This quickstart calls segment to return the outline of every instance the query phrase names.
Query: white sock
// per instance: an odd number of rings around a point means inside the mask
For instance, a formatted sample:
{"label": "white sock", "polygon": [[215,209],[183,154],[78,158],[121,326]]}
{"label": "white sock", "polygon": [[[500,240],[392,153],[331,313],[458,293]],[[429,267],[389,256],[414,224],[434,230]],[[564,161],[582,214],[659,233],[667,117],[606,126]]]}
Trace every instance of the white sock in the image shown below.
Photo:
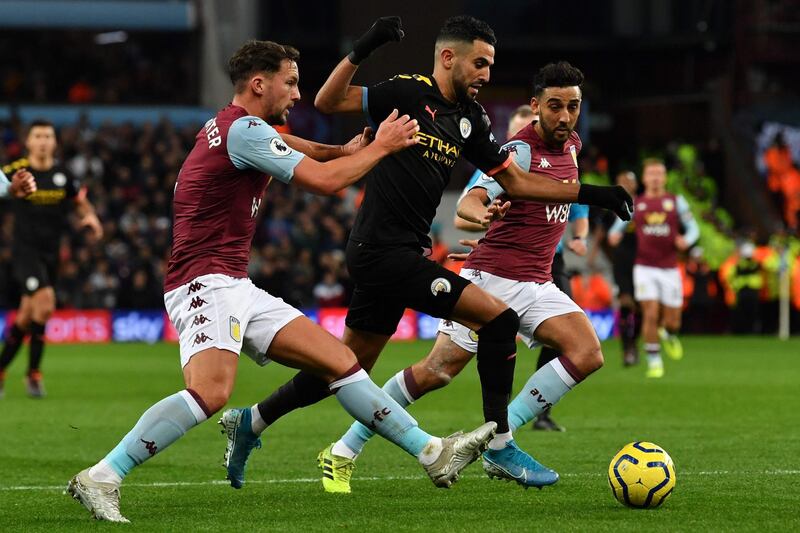
{"label": "white sock", "polygon": [[251,429],[255,435],[259,435],[266,429],[267,425],[264,421],[260,414],[257,403],[250,408],[251,414]]}
{"label": "white sock", "polygon": [[348,458],[354,460],[357,458],[358,454],[349,447],[340,439],[336,442],[332,448],[331,453],[334,455]]}
{"label": "white sock", "polygon": [[104,459],[90,468],[88,474],[91,479],[96,482],[109,483],[119,486],[121,483],[122,479]]}
{"label": "white sock", "polygon": [[659,343],[646,343],[645,348],[647,354],[648,366],[650,367],[659,366],[663,365],[660,353],[660,347]]}
{"label": "white sock", "polygon": [[493,450],[500,450],[504,449],[507,443],[513,440],[512,432],[510,431],[506,433],[500,433],[496,434],[494,438],[489,442],[489,448]]}
{"label": "white sock", "polygon": [[421,464],[427,466],[435,462],[439,457],[443,449],[442,439],[438,437],[432,437],[428,443],[425,446],[418,456],[418,459]]}

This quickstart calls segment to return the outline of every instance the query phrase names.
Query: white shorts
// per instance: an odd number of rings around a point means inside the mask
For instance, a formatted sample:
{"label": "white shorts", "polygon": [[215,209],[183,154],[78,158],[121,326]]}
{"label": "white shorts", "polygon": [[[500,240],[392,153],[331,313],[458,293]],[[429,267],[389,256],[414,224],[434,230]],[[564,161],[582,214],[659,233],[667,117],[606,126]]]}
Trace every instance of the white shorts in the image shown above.
{"label": "white shorts", "polygon": [[[520,319],[519,335],[530,349],[538,344],[534,338],[534,333],[541,323],[550,318],[574,312],[584,311],[552,282],[541,283],[516,281],[473,269],[462,269],[460,275],[504,302],[518,314]],[[448,335],[455,344],[471,353],[477,353],[477,334],[465,326],[451,320],[441,320],[438,331]]]}
{"label": "white shorts", "polygon": [[660,268],[641,265],[633,265],[634,296],[637,301],[651,301],[655,300],[668,307],[679,308],[683,307],[683,291],[681,275],[678,268]]}
{"label": "white shorts", "polygon": [[164,296],[166,310],[179,335],[181,366],[185,366],[194,354],[212,347],[231,351],[237,354],[243,352],[260,365],[265,365],[269,360],[266,353],[276,333],[292,320],[303,315],[300,311],[255,286],[248,278],[235,278],[220,274],[202,275],[189,283],[167,292]]}

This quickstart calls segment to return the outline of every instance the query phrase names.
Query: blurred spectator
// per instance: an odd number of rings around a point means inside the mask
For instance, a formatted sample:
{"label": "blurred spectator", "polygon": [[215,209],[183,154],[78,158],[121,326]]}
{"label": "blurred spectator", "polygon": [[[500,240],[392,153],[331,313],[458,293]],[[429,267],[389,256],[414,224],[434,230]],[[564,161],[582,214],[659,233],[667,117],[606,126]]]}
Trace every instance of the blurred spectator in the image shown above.
{"label": "blurred spectator", "polygon": [[764,285],[764,279],[760,264],[753,257],[756,248],[752,242],[745,242],[739,248],[738,259],[730,273],[729,283],[735,294],[735,303],[732,314],[732,332],[738,334],[759,333],[761,328],[760,312],[760,293]]}
{"label": "blurred spectator", "polygon": [[793,163],[791,151],[784,139],[783,134],[779,132],[775,136],[772,144],[764,153],[764,163],[767,169],[767,185],[776,208],[781,213],[788,228],[793,231],[797,231],[800,213],[800,173]]}
{"label": "blurred spectator", "polygon": [[685,296],[686,296],[682,331],[690,333],[705,333],[710,332],[721,333],[727,330],[727,314],[722,297],[722,293],[716,273],[712,271],[703,255],[703,249],[699,247],[693,247],[685,266],[686,274],[684,285]]}
{"label": "blurred spectator", "polygon": [[163,294],[157,284],[151,281],[151,276],[147,270],[143,268],[137,268],[133,274],[128,285],[122,288],[118,301],[117,307],[124,309],[159,309],[163,303]]}
{"label": "blurred spectator", "polygon": [[[105,236],[101,246],[89,247],[83,233],[71,231],[61,245],[62,266],[56,288],[59,307],[77,308],[161,308],[163,276],[170,251],[172,193],[180,166],[193,143],[198,127],[178,128],[167,121],[136,128],[128,124],[106,124],[93,129],[83,117],[77,124],[59,130],[61,157],[82,180],[104,226]],[[273,183],[266,192],[251,255],[250,274],[255,284],[299,307],[314,306],[313,290],[325,273],[331,273],[336,281],[329,286],[342,288],[337,300],[345,305],[351,289],[344,265],[344,247],[355,213],[353,202],[356,192],[338,197],[317,197],[290,186]],[[10,280],[10,241],[13,217],[0,207],[0,308],[14,308],[18,297]],[[0,124],[0,155],[17,145],[21,127],[17,123]]]}
{"label": "blurred spectator", "polygon": [[124,39],[114,43],[98,44],[95,31],[59,30],[37,31],[34,40],[30,39],[30,30],[6,28],[0,36],[0,48],[14,52],[7,55],[0,69],[0,99],[10,102],[56,103],[65,102],[80,104],[92,102],[108,104],[127,103],[180,104],[197,104],[199,95],[197,77],[199,59],[195,40],[182,33],[178,40],[172,32],[123,33]]}
{"label": "blurred spectator", "polygon": [[318,307],[342,307],[345,303],[345,288],[338,280],[335,274],[330,271],[326,271],[323,275],[322,280],[314,287],[313,292]]}

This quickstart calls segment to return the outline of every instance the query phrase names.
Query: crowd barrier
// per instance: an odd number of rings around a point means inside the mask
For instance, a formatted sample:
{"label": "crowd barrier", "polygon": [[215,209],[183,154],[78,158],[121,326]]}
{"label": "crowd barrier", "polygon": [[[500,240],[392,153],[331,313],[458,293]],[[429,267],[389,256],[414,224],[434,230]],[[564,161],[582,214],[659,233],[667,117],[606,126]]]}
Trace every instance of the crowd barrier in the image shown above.
{"label": "crowd barrier", "polygon": [[[146,310],[57,310],[48,322],[46,329],[46,341],[52,343],[158,342],[162,341],[177,342],[177,332],[164,311]],[[400,322],[392,340],[432,339],[436,336],[439,319],[407,309]],[[306,315],[338,338],[342,336],[345,325],[346,308],[303,309]],[[613,308],[594,311],[586,311],[600,339],[605,340],[615,334],[616,317]],[[13,322],[16,311],[0,311],[0,331],[4,335],[6,330]]]}

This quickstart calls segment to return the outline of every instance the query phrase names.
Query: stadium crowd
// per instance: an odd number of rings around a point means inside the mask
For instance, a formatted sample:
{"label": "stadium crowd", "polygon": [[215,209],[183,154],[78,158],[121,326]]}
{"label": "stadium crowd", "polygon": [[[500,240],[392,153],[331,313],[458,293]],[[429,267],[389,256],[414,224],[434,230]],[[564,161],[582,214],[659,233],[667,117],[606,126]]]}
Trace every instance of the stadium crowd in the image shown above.
{"label": "stadium crowd", "polygon": [[[87,188],[105,229],[102,243],[92,243],[85,233],[70,231],[61,244],[61,266],[56,290],[59,307],[83,308],[158,309],[162,307],[162,284],[171,238],[171,196],[181,163],[192,144],[197,126],[178,128],[166,120],[136,128],[129,124],[108,124],[95,128],[83,120],[59,130],[60,158]],[[800,239],[786,232],[761,241],[746,231],[735,232],[733,216],[718,204],[718,189],[724,185],[717,177],[714,151],[676,143],[663,153],[670,169],[668,189],[686,197],[701,229],[698,245],[683,259],[686,331],[710,331],[769,332],[776,331],[780,268],[789,268],[793,312],[800,315]],[[252,248],[250,275],[256,285],[298,307],[334,307],[346,305],[352,288],[344,263],[344,247],[362,192],[354,187],[341,196],[323,197],[307,194],[296,188],[273,181],[261,207],[261,217]],[[6,208],[0,212],[0,309],[16,306],[18,290],[11,278],[11,241],[13,217]],[[590,272],[575,281],[579,302],[590,308],[610,301],[611,292],[608,282]],[[24,127],[15,121],[0,124],[0,161],[9,162],[23,155],[21,137]],[[611,183],[607,158],[593,149],[581,160],[582,180],[597,184]],[[437,239],[433,259],[446,263],[447,247]]]}
{"label": "stadium crowd", "polygon": [[[170,38],[168,33],[129,34],[123,31],[101,34],[85,31],[62,31],[38,32],[35,46],[18,46],[30,33],[20,30],[8,30],[0,36],[1,49],[16,51],[0,65],[0,100],[12,103],[41,103],[68,102],[74,104],[100,103],[107,104],[147,103],[168,104],[194,104],[197,100],[198,91],[191,72],[196,72],[197,55],[193,50],[191,40]],[[58,53],[41,53],[47,50],[58,50]],[[88,64],[94,65],[92,69],[82,68]]]}
{"label": "stadium crowd", "polygon": [[[59,306],[79,308],[161,308],[163,279],[171,238],[171,197],[180,167],[194,140],[197,127],[177,128],[167,121],[137,128],[124,124],[93,128],[83,121],[59,130],[60,154],[65,165],[85,186],[103,224],[105,234],[102,243],[92,243],[85,234],[73,230],[63,239],[60,250],[61,266],[56,289]],[[249,274],[258,286],[298,306],[337,306],[345,303],[349,284],[343,264],[346,235],[354,217],[356,192],[340,197],[320,197],[304,193],[295,187],[273,183],[262,204],[262,217],[255,236]],[[11,242],[13,217],[7,208],[0,213],[0,308],[14,308],[18,293],[11,277]],[[0,127],[0,159],[6,163],[22,156],[21,129],[10,123]]]}

